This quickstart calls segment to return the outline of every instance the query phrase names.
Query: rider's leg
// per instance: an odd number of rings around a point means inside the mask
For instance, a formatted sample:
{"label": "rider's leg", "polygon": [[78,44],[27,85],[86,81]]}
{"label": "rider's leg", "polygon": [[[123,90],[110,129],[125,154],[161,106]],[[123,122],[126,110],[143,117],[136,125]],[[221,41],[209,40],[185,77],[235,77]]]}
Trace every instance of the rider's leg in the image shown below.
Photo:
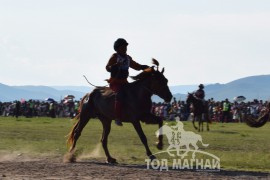
{"label": "rider's leg", "polygon": [[115,106],[114,104],[115,108],[114,106],[115,110],[115,124],[119,126],[122,126],[123,125],[121,121],[119,120],[121,115],[121,109],[122,109],[120,97],[121,93],[120,92],[121,88],[121,84],[116,83],[112,83],[111,85],[110,83],[110,88],[116,93],[115,96]]}
{"label": "rider's leg", "polygon": [[120,93],[118,93],[120,92],[116,93],[115,100],[115,117],[116,115],[115,123],[116,125],[121,126],[123,125],[121,121],[119,120],[121,116],[122,107],[120,99]]}

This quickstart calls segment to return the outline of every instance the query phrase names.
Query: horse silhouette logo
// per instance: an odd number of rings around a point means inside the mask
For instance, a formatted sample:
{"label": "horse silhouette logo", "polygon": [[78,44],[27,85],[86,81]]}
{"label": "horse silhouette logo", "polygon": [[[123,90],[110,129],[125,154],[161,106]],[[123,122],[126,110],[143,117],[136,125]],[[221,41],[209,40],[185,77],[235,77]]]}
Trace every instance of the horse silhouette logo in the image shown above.
{"label": "horse silhouette logo", "polygon": [[[175,148],[177,155],[183,159],[184,157],[188,155],[188,152],[193,151],[192,155],[192,159],[195,159],[195,153],[198,152],[199,148],[197,145],[198,140],[202,145],[202,146],[206,147],[210,144],[204,144],[202,141],[202,136],[191,131],[185,131],[183,127],[184,127],[183,123],[179,120],[176,120],[177,124],[174,126],[163,125],[160,129],[155,132],[156,135],[166,135],[166,136],[168,140],[169,146],[166,151],[170,156],[175,157],[175,154],[171,153],[171,151],[175,151],[172,149]],[[190,148],[190,145],[193,146],[194,150]],[[185,152],[182,154],[180,154],[180,150],[181,151]]]}

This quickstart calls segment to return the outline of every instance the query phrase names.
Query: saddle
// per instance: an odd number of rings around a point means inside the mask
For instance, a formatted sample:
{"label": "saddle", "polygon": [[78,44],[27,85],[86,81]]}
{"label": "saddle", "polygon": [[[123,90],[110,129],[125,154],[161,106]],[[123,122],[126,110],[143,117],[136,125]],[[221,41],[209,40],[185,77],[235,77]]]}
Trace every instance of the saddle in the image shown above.
{"label": "saddle", "polygon": [[106,97],[111,97],[115,95],[116,94],[111,88],[107,87],[96,87],[98,88],[94,89],[94,92],[99,93],[101,96]]}
{"label": "saddle", "polygon": [[203,103],[205,102],[205,100],[200,98],[199,96],[198,98],[194,92],[193,96],[194,98]]}

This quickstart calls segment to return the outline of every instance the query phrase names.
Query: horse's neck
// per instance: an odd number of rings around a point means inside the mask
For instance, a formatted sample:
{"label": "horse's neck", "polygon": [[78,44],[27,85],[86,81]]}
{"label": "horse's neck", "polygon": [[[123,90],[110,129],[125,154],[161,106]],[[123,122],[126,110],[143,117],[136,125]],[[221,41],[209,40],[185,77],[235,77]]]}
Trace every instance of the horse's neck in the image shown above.
{"label": "horse's neck", "polygon": [[197,99],[194,97],[194,103],[193,103],[196,108],[200,107],[202,105],[201,100]]}
{"label": "horse's neck", "polygon": [[151,97],[153,94],[149,86],[149,84],[150,84],[148,79],[144,79],[146,80],[141,80],[130,83],[126,88],[127,91],[131,92],[132,95],[139,97],[144,97],[144,99],[149,99],[147,98],[151,99]]}
{"label": "horse's neck", "polygon": [[192,96],[194,103],[198,104],[199,103],[202,101],[194,95],[196,94],[192,94]]}
{"label": "horse's neck", "polygon": [[196,97],[192,97],[195,99],[193,99],[194,113],[196,114],[200,114],[204,112],[205,111],[204,107],[205,109],[205,105],[204,105],[202,100],[196,98]]}

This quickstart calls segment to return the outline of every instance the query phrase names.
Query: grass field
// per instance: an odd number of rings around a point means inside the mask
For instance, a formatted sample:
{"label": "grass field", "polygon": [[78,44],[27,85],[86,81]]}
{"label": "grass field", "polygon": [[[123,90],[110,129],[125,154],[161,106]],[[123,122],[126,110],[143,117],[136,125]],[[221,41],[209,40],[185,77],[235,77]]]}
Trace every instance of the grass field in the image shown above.
{"label": "grass field", "polygon": [[[202,136],[203,142],[210,145],[204,150],[219,157],[221,161],[221,168],[225,169],[270,172],[270,142],[269,138],[270,134],[270,122],[260,128],[249,128],[246,124],[232,123],[214,123],[210,125],[211,132],[199,132],[194,131],[191,122],[184,122],[184,129],[187,131],[193,131]],[[67,152],[66,140],[66,136],[75,122],[65,118],[58,118],[54,119],[48,118],[25,118],[21,117],[18,119],[10,117],[0,117],[0,160],[10,155],[14,157],[18,156],[37,157],[43,156],[52,158],[61,157]],[[117,159],[119,163],[134,164],[145,164],[145,150],[136,133],[131,124],[125,123],[123,127],[119,127],[113,124],[111,133],[109,137],[109,149],[113,157]],[[89,122],[85,128],[77,144],[78,153],[80,158],[85,158],[96,159],[104,161],[105,157],[100,141],[102,130],[101,123],[95,119]],[[155,146],[156,138],[154,132],[159,128],[155,125],[146,125],[142,124],[145,133],[148,139],[149,146],[153,153],[159,152]],[[168,147],[167,139],[164,137],[165,149]],[[168,124],[173,124],[173,121]]]}

